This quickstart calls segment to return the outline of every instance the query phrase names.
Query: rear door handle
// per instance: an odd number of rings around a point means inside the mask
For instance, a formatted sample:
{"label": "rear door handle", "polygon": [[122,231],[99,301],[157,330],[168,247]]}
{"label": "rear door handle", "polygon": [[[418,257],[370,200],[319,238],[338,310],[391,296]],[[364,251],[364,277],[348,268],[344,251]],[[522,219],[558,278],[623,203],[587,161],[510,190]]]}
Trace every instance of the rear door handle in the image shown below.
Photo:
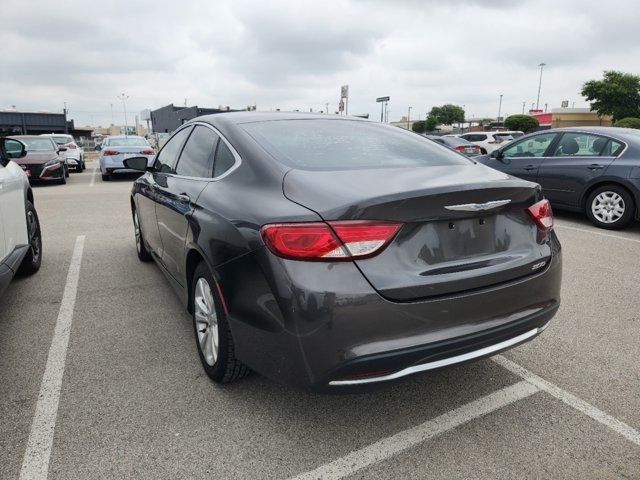
{"label": "rear door handle", "polygon": [[604,166],[599,164],[592,164],[587,167],[591,170],[598,170],[604,168]]}
{"label": "rear door handle", "polygon": [[538,167],[534,165],[528,165],[523,168],[527,171],[529,171],[536,170]]}
{"label": "rear door handle", "polygon": [[177,199],[182,202],[186,203],[190,203],[191,201],[190,197],[189,195],[185,193],[180,193],[182,194],[177,195]]}

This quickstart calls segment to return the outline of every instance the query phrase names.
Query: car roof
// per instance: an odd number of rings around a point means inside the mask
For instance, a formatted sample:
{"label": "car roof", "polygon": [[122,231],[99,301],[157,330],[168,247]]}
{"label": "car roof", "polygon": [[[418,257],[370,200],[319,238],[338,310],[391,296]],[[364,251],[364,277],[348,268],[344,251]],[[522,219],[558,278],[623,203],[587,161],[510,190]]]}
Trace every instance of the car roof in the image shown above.
{"label": "car roof", "polygon": [[371,120],[364,119],[359,117],[341,116],[333,114],[295,112],[270,112],[245,111],[241,112],[230,112],[206,115],[192,119],[189,123],[196,121],[205,122],[214,125],[218,124],[223,125],[237,125],[241,124],[267,121],[288,120],[309,120],[360,121],[366,122]]}
{"label": "car roof", "polygon": [[38,139],[42,137],[42,135],[10,135],[9,138],[18,139]]}
{"label": "car roof", "polygon": [[109,136],[104,138],[107,139],[126,138],[138,138],[147,140],[144,137],[136,135],[112,135],[114,136]]}
{"label": "car roof", "polygon": [[46,136],[50,137],[55,136],[64,136],[73,138],[71,134],[61,133],[44,133],[46,134],[41,134],[38,136]]}

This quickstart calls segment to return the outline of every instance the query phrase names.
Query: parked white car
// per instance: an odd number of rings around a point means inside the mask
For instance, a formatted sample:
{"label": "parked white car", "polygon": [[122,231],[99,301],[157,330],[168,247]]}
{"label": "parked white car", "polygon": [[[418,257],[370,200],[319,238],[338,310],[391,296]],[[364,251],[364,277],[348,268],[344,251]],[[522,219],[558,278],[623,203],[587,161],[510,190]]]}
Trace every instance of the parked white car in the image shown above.
{"label": "parked white car", "polygon": [[33,194],[27,176],[21,167],[13,160],[26,156],[26,145],[19,140],[6,138],[0,138],[0,296],[16,274],[25,275],[35,274],[40,267],[42,255],[42,245],[39,221],[34,205]]}
{"label": "parked white car", "polygon": [[78,145],[73,136],[65,134],[43,134],[43,136],[51,137],[58,146],[68,149],[64,153],[67,166],[67,168],[72,168],[77,172],[81,172],[86,168],[83,149]]}
{"label": "parked white car", "polygon": [[495,150],[505,145],[511,141],[524,135],[523,131],[496,131],[494,132],[469,132],[464,134],[452,135],[450,136],[456,136],[464,139],[479,146],[483,154],[489,154]]}

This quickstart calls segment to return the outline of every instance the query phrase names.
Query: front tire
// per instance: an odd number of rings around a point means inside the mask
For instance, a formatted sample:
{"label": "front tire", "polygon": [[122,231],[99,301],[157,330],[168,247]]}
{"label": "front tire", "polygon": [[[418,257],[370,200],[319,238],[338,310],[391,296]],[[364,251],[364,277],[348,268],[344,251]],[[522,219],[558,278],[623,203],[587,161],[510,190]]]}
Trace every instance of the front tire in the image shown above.
{"label": "front tire", "polygon": [[137,255],[140,261],[144,262],[148,262],[152,260],[151,255],[147,248],[143,237],[139,219],[137,212],[134,208],[133,213],[133,218],[135,239],[136,243]]}
{"label": "front tire", "polygon": [[69,178],[70,174],[68,165],[66,163],[64,166],[64,176],[67,178]]}
{"label": "front tire", "polygon": [[17,274],[24,276],[32,275],[38,271],[41,265],[42,257],[42,243],[40,226],[38,216],[33,204],[29,200],[26,203],[26,215],[27,229],[29,244],[29,249],[18,269]]}
{"label": "front tire", "polygon": [[214,381],[221,384],[229,383],[248,374],[249,369],[235,357],[235,344],[227,322],[225,313],[212,274],[205,263],[201,262],[197,267],[192,278],[191,299],[193,307],[193,321],[196,344],[202,365],[207,375]]}
{"label": "front tire", "polygon": [[610,185],[605,185],[595,189],[588,197],[585,206],[585,210],[588,217],[594,225],[600,228],[613,230],[624,228],[632,221],[635,210],[635,204],[632,195],[624,188],[614,184]]}

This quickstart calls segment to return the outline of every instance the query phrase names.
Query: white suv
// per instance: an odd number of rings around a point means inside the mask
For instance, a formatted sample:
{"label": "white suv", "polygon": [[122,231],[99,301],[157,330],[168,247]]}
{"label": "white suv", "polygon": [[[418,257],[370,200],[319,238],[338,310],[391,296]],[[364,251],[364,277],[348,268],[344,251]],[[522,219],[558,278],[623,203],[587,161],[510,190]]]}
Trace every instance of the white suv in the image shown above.
{"label": "white suv", "polygon": [[26,174],[18,164],[11,160],[26,156],[26,148],[25,144],[16,139],[0,138],[0,296],[15,274],[28,275],[35,273],[40,268],[42,253],[41,231],[37,214],[34,205],[33,195]]}
{"label": "white suv", "polygon": [[83,149],[79,146],[71,135],[65,134],[42,134],[42,136],[47,136],[53,139],[56,144],[60,147],[64,147],[67,149],[63,154],[65,158],[65,162],[68,168],[72,168],[77,172],[81,172],[86,168],[85,163]]}
{"label": "white suv", "polygon": [[516,138],[518,138],[524,135],[524,133],[520,131],[495,131],[493,132],[471,132],[459,135],[455,135],[479,146],[483,154],[489,154],[510,142]]}

